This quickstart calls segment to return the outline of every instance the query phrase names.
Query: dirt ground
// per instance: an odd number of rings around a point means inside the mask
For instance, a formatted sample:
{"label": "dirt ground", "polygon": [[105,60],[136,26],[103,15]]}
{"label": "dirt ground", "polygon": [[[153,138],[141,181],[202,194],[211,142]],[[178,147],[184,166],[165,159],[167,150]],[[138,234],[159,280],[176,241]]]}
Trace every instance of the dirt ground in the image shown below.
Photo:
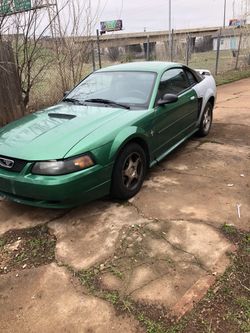
{"label": "dirt ground", "polygon": [[[127,203],[115,203],[108,200],[102,200],[67,211],[32,208],[0,200],[0,332],[69,332],[94,333],[129,332],[178,332],[168,330],[172,322],[176,322],[191,310],[230,265],[230,255],[237,250],[237,244],[225,236],[221,229],[235,227],[243,232],[250,230],[250,176],[250,78],[218,87],[218,98],[214,114],[214,123],[210,135],[204,139],[192,138],[150,171],[141,192]],[[165,330],[161,330],[154,322],[164,323]]]}

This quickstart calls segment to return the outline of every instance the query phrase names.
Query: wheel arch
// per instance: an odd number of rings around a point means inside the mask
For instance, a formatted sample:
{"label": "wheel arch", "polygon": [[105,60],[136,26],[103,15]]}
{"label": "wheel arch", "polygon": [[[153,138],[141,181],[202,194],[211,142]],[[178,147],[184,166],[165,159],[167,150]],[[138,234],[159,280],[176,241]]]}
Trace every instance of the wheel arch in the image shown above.
{"label": "wheel arch", "polygon": [[149,139],[146,133],[142,130],[138,128],[133,126],[128,129],[121,132],[119,134],[115,139],[112,145],[110,152],[110,158],[114,160],[116,160],[118,156],[119,156],[121,152],[128,144],[135,143],[139,144],[143,149],[146,155],[147,163],[147,167],[149,166],[151,158],[150,153],[150,148]]}
{"label": "wheel arch", "polygon": [[117,156],[119,156],[120,152],[128,145],[132,143],[136,143],[142,147],[145,153],[147,162],[147,167],[149,167],[150,162],[150,158],[149,149],[148,145],[144,138],[137,136],[133,137],[131,137],[125,144],[121,146]]}
{"label": "wheel arch", "polygon": [[207,103],[209,103],[213,106],[211,107],[214,108],[215,102],[215,98],[216,97],[212,96],[208,99]]}
{"label": "wheel arch", "polygon": [[211,103],[212,107],[213,110],[215,103],[216,99],[214,95],[212,94],[211,93],[208,97],[204,98],[202,98],[202,103],[198,119],[197,120],[197,126],[199,126],[204,112],[208,103]]}

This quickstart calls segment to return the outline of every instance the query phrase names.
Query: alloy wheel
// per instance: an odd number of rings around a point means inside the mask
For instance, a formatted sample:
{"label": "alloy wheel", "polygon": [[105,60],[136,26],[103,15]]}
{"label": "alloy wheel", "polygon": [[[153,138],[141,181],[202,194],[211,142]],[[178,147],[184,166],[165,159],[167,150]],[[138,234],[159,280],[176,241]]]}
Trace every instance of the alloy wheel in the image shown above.
{"label": "alloy wheel", "polygon": [[209,131],[210,125],[211,127],[212,117],[211,109],[212,108],[208,107],[205,112],[204,114],[203,121],[203,128],[205,132]]}
{"label": "alloy wheel", "polygon": [[124,163],[122,173],[124,186],[128,189],[131,190],[135,189],[140,181],[143,174],[142,160],[140,155],[138,153],[134,152],[127,157],[127,158]]}

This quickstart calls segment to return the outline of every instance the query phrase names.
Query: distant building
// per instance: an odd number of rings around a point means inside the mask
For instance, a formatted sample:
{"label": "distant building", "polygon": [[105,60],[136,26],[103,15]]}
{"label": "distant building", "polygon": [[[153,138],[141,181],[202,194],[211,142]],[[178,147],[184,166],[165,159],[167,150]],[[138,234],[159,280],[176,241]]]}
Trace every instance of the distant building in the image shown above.
{"label": "distant building", "polygon": [[[250,31],[249,27],[239,28],[236,27],[232,28],[228,28],[222,29],[221,33],[220,42],[220,50],[237,50],[239,45],[240,37],[241,32],[242,34],[241,48],[244,49],[250,48]],[[213,50],[216,51],[217,47],[218,37],[220,33],[220,31],[218,31],[212,36],[213,40]]]}
{"label": "distant building", "polygon": [[247,24],[246,19],[230,19],[229,22],[229,26],[234,27],[242,27]]}

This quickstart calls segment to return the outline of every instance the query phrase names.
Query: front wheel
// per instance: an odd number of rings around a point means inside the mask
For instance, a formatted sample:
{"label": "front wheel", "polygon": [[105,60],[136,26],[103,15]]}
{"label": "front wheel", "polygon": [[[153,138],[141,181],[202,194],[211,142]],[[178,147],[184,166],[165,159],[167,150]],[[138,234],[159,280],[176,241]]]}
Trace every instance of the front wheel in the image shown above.
{"label": "front wheel", "polygon": [[132,197],[139,192],[144,180],[146,172],[146,165],[147,165],[145,153],[143,149],[139,144],[135,143],[131,143],[124,147],[124,148],[119,155],[115,163],[112,177],[111,194],[113,198],[124,200],[128,199]]}
{"label": "front wheel", "polygon": [[198,133],[199,136],[203,137],[208,135],[210,131],[212,123],[213,115],[213,107],[211,103],[209,101],[206,106],[202,116]]}

